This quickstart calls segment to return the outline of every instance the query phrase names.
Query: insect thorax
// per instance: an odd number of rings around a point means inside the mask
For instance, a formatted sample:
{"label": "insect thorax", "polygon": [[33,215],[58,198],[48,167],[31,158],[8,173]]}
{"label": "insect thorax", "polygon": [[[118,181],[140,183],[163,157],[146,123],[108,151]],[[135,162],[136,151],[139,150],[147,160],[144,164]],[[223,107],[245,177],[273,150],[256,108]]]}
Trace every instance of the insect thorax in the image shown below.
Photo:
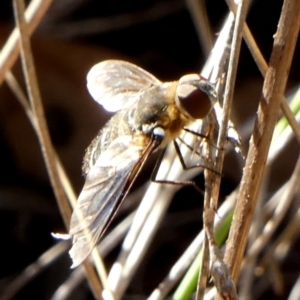
{"label": "insect thorax", "polygon": [[180,111],[175,102],[175,92],[177,84],[175,81],[158,86],[152,88],[145,93],[141,94],[140,98],[131,109],[128,114],[128,122],[134,131],[140,131],[146,134],[151,134],[155,127],[160,127],[167,131],[169,130],[178,132],[188,123],[188,119]]}

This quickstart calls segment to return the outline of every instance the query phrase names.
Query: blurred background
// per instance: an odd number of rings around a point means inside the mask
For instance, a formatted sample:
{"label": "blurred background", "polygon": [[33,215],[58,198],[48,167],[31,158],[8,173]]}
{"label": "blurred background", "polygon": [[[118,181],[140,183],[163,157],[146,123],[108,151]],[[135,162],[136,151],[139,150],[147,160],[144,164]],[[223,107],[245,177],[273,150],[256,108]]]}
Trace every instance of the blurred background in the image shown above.
{"label": "blurred background", "polygon": [[[204,45],[200,44],[187,2],[180,0],[111,0],[107,1],[89,0],[54,0],[50,8],[32,37],[32,44],[40,88],[52,141],[77,193],[81,190],[84,179],[81,170],[81,164],[85,149],[110,116],[89,95],[86,89],[86,74],[95,63],[111,58],[127,60],[144,68],[163,81],[178,79],[183,74],[200,71],[207,57]],[[45,168],[37,138],[22,108],[4,82],[0,89],[0,149],[1,161],[0,184],[0,234],[2,242],[0,249],[0,296],[9,283],[40,255],[56,243],[50,232],[66,232],[55,201]],[[202,203],[199,203],[199,196],[192,188],[184,188],[177,193],[155,242],[148,254],[144,268],[140,270],[128,291],[127,299],[141,299],[154,288],[165,275],[170,265],[192,239],[202,226],[201,219]],[[232,118],[242,136],[245,149],[256,111],[263,80],[245,44],[243,43],[238,72],[234,108]],[[261,0],[252,2],[247,22],[267,62],[269,57],[283,1],[275,0]],[[55,290],[70,274],[70,260],[66,252],[48,268],[14,295],[5,299],[27,299],[32,296],[38,299],[50,299]],[[297,156],[296,143],[292,142],[288,152],[288,159],[284,159],[275,166],[273,171],[276,176],[268,189],[270,194],[289,177]],[[205,1],[208,19],[215,39],[228,12],[226,3],[222,0]],[[223,181],[222,197],[229,194],[238,184],[242,171],[235,162],[236,158],[234,153],[226,159]],[[0,5],[0,43],[2,48],[14,25],[12,0],[1,0]],[[299,269],[300,261],[297,266],[289,265],[287,273],[286,287],[280,295],[271,290],[263,290],[259,298],[271,296],[275,299],[285,299],[288,288],[297,277],[292,268]],[[299,81],[299,56],[295,55],[288,85],[291,89]],[[84,281],[70,299],[93,299]],[[22,82],[22,73],[19,60],[12,71]],[[142,175],[140,182],[149,178],[152,162]],[[117,249],[107,260],[108,266],[117,253]],[[203,187],[203,177],[194,179]],[[181,201],[187,194],[191,201]],[[154,256],[156,263],[152,264]]]}

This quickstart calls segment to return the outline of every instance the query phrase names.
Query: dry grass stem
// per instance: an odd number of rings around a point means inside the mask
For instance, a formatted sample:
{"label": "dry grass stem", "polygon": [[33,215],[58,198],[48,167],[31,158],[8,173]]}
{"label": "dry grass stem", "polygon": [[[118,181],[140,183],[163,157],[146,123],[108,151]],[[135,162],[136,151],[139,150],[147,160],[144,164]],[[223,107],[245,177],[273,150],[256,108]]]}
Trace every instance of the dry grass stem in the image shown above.
{"label": "dry grass stem", "polygon": [[[299,234],[300,202],[295,199],[299,193],[300,159],[296,164],[292,176],[268,200],[269,182],[272,178],[272,167],[288,143],[295,136],[300,143],[300,113],[294,116],[284,95],[291,62],[300,26],[300,0],[285,0],[282,9],[269,64],[265,60],[245,20],[250,0],[240,0],[237,6],[233,0],[225,0],[230,10],[227,20],[203,69],[201,75],[216,84],[220,102],[214,107],[215,119],[211,115],[200,122],[196,122],[189,128],[200,133],[207,122],[217,126],[205,143],[207,147],[200,145],[199,138],[183,132],[181,138],[188,144],[180,149],[184,158],[193,162],[191,152],[206,159],[203,228],[147,299],[152,300],[165,300],[204,246],[202,268],[198,281],[196,299],[237,299],[235,287],[242,269],[239,284],[240,297],[257,297],[272,281],[273,287],[280,294],[284,289],[284,279],[279,266],[289,253]],[[51,300],[67,299],[86,277],[95,299],[122,299],[136,272],[143,265],[145,256],[178,187],[150,182],[146,192],[142,191],[143,198],[138,209],[129,215],[104,237],[92,254],[93,263],[88,259],[78,268],[72,271],[67,280],[56,289]],[[52,1],[48,0],[32,0],[25,12],[24,0],[13,0],[16,25],[0,54],[0,84],[5,80],[24,110],[37,136],[50,180],[64,223],[68,229],[72,210],[76,204],[76,195],[51,141],[38,84],[30,41],[30,37],[41,21]],[[226,144],[230,140],[228,129],[232,127],[230,116],[242,37],[246,43],[260,72],[265,79],[253,132],[240,186],[232,194],[218,209],[218,204]],[[119,29],[157,19],[182,10],[184,4],[177,0],[171,8],[170,1],[163,2],[136,13],[122,13],[113,17],[118,23],[107,17],[70,24],[45,25],[47,35],[55,28],[63,29],[56,36],[75,36]],[[4,289],[2,300],[13,299],[21,289],[64,253],[70,245],[64,241],[56,244],[30,265]],[[213,34],[201,0],[185,0],[204,52],[208,55],[212,47]],[[166,151],[156,179],[173,180],[187,180],[199,173],[199,169],[184,171],[172,144]],[[216,228],[233,209],[237,198],[237,203],[225,251],[224,261],[215,240]],[[27,88],[27,96],[10,70],[21,52],[22,66]],[[102,259],[118,245],[126,234],[121,251],[107,275]],[[289,125],[271,142],[274,128],[281,110]],[[289,300],[298,299],[300,281],[299,277],[289,295]],[[286,216],[290,218],[279,236],[275,236]],[[207,288],[209,276],[213,277],[215,287]],[[260,280],[256,290],[252,291],[256,279]],[[132,210],[134,205],[126,206],[127,198],[125,211]],[[198,145],[200,150],[194,150],[191,145]],[[249,137],[250,121],[246,130]],[[259,210],[254,217],[254,211],[258,206]],[[244,257],[247,242],[249,247]],[[294,210],[290,211],[291,204]]]}
{"label": "dry grass stem", "polygon": [[67,22],[48,26],[47,31],[59,38],[64,39],[69,39],[92,35],[95,34],[107,33],[125,29],[137,25],[155,21],[175,14],[185,9],[183,1],[177,1],[169,0],[167,1],[160,1],[152,5],[150,8],[138,11],[121,13],[114,15],[91,18],[87,20],[80,20],[73,23]]}
{"label": "dry grass stem", "polygon": [[71,210],[68,204],[68,200],[62,188],[54,163],[54,157],[53,148],[47,126],[37,81],[29,37],[27,30],[27,24],[23,14],[24,4],[22,0],[14,1],[14,8],[16,21],[20,32],[20,34],[22,61],[26,83],[27,86],[31,109],[36,119],[36,131],[41,147],[49,175],[56,197],[59,201],[60,210],[67,225],[70,219]]}
{"label": "dry grass stem", "polygon": [[35,262],[30,265],[15,279],[6,287],[4,292],[2,296],[1,295],[1,300],[8,300],[13,299],[20,290],[27,284],[41,273],[46,267],[50,265],[64,253],[69,249],[69,243],[63,241],[58,243],[49,249],[40,256]]}
{"label": "dry grass stem", "polygon": [[[243,27],[248,9],[249,1],[240,1],[238,7],[238,9],[234,26],[231,50],[229,58],[229,67],[226,79],[225,91],[223,101],[223,105],[222,122],[220,126],[217,144],[217,151],[214,168],[217,172],[206,171],[206,187],[204,203],[204,207],[203,222],[209,245],[209,249],[211,269],[211,274],[220,297],[225,297],[225,293],[230,299],[237,299],[237,295],[228,270],[226,266],[223,262],[214,239],[214,228],[213,230],[215,209],[218,207],[219,191],[221,180],[221,177],[216,173],[222,174],[222,169],[227,138],[227,134],[233,95],[237,69],[242,38]],[[197,299],[202,299],[204,295],[203,286],[199,287],[198,286]],[[203,257],[203,264],[208,258]],[[199,278],[199,282],[204,281]],[[214,155],[210,158],[212,159]]]}
{"label": "dry grass stem", "polygon": [[275,39],[269,66],[264,83],[263,92],[261,97],[259,111],[251,141],[238,198],[237,206],[226,249],[225,260],[231,269],[233,278],[236,282],[238,276],[241,263],[244,253],[250,226],[261,183],[265,168],[266,159],[270,144],[271,138],[277,119],[281,100],[284,93],[285,87],[295,45],[299,30],[299,25],[300,1],[285,1],[283,7]]}
{"label": "dry grass stem", "polygon": [[[8,71],[5,78],[6,82],[16,97],[16,98],[20,103],[24,110],[31,124],[36,132],[38,130],[36,118],[29,104],[29,100],[28,99],[17,80],[11,72],[12,71]],[[54,148],[53,149],[53,154],[54,158],[53,159],[57,169],[58,175],[64,191],[66,194],[73,209],[75,206],[77,197],[76,196],[72,186],[66,174],[66,172],[62,165],[58,156]]]}
{"label": "dry grass stem", "polygon": [[[27,23],[24,16],[25,6],[23,0],[14,0],[14,9],[15,17],[20,34],[22,62],[31,108],[36,120],[36,131],[40,144],[51,182],[62,216],[67,227],[68,227],[71,214],[71,210],[67,198],[60,181],[56,163],[55,155],[47,126],[38,85],[30,43]],[[89,262],[85,262],[84,265],[88,274],[90,284],[96,298],[99,298],[102,290],[98,277],[97,277],[93,268]]]}
{"label": "dry grass stem", "polygon": [[[243,25],[245,20],[249,2],[245,1],[241,1],[239,5],[239,10],[237,14],[234,29],[230,55],[229,60],[229,67],[228,72],[226,76],[226,81],[224,97],[223,102],[223,108],[222,123],[220,127],[217,144],[217,154],[215,166],[216,170],[220,174],[222,174],[222,168],[224,157],[224,150],[226,145],[227,137],[227,133],[230,116],[231,109],[237,69],[239,59],[239,55],[242,37],[242,31]],[[221,179],[219,175],[212,173],[213,178],[212,179],[214,183],[212,194],[212,198],[214,202],[211,206],[211,208],[217,207],[220,181]]]}
{"label": "dry grass stem", "polygon": [[[6,75],[6,74],[13,66],[18,57],[20,46],[19,42],[20,36],[19,29],[15,28],[8,39],[6,43],[2,49],[0,55],[0,87]],[[52,2],[52,0],[32,0],[29,5],[25,12],[25,19],[28,24],[27,28],[28,34],[32,34],[32,33],[38,25],[42,19],[48,8]]]}
{"label": "dry grass stem", "polygon": [[246,262],[249,258],[250,260],[260,252],[266,244],[281,222],[286,214],[287,210],[289,209],[294,198],[295,194],[299,192],[300,170],[300,160],[298,160],[294,172],[285,188],[285,189],[280,201],[276,207],[273,214],[269,220],[265,225],[262,233],[259,235],[251,246],[247,253],[247,257]]}
{"label": "dry grass stem", "polygon": [[[113,266],[109,274],[108,281],[110,288],[114,295],[115,299],[120,299],[139,265],[141,263],[147,248],[149,246],[163,216],[174,194],[178,187],[160,184],[151,182],[143,198],[135,216],[130,229],[124,241],[121,252],[116,262]],[[194,170],[190,172],[182,172],[182,167],[178,159],[174,159],[177,157],[176,151],[171,146],[167,151],[159,171],[158,178],[170,178],[170,173],[172,178],[170,180],[177,178],[190,178],[191,174],[194,174],[199,171]],[[187,149],[186,153],[190,153]]]}
{"label": "dry grass stem", "polygon": [[61,300],[68,299],[73,291],[75,290],[85,277],[85,275],[82,268],[76,268],[70,275],[64,283],[60,285],[58,289],[55,291],[50,300]]}
{"label": "dry grass stem", "polygon": [[208,18],[205,6],[203,0],[197,1],[199,0],[186,0],[187,7],[191,16],[193,20],[194,24],[198,37],[200,43],[202,47],[204,53],[206,57],[208,57],[213,46],[213,36],[210,24]]}
{"label": "dry grass stem", "polygon": [[[255,62],[263,77],[267,76],[266,75],[267,70],[268,66],[261,52],[258,47],[252,34],[247,24],[245,22],[243,30],[243,36],[246,43],[252,55]],[[300,126],[296,120],[295,117],[290,109],[284,96],[282,96],[281,104],[281,108],[283,113],[288,120],[290,125],[292,128],[299,142],[300,140]],[[234,0],[226,0],[227,3],[229,7],[232,12],[236,13],[236,4],[232,1]]]}

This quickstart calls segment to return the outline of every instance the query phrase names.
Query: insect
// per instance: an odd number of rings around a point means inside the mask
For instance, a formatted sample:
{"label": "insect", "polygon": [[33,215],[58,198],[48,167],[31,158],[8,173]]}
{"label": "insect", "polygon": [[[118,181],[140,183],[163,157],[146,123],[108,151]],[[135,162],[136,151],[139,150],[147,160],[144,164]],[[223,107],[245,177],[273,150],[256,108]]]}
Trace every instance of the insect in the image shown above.
{"label": "insect", "polygon": [[69,253],[73,261],[72,267],[76,267],[86,259],[107,228],[116,212],[120,206],[149,155],[159,149],[165,148],[169,143],[178,137],[182,129],[197,119],[202,119],[208,115],[217,97],[214,85],[197,74],[191,74],[181,77],[179,81],[167,82],[161,82],[151,74],[135,65],[128,62],[116,60],[107,60],[92,67],[87,76],[87,86],[92,97],[108,111],[116,112],[106,124],[87,149],[83,164],[83,171],[86,176],[85,183],[78,199],[77,205],[72,215],[69,233],[73,240],[73,245]]}

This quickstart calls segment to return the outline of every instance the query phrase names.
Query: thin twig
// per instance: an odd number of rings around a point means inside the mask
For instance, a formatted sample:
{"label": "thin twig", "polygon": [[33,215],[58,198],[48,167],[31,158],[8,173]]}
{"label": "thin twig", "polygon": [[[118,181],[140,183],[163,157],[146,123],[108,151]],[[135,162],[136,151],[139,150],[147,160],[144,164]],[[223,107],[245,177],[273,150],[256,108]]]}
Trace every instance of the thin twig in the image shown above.
{"label": "thin twig", "polygon": [[[23,108],[27,116],[35,131],[37,132],[37,123],[36,118],[29,104],[29,101],[26,96],[17,80],[11,72],[12,71],[8,71],[5,78],[6,82],[10,88],[12,92],[13,92]],[[73,209],[75,206],[77,197],[76,196],[73,188],[68,177],[64,168],[54,148],[53,150],[54,154],[54,162],[57,167],[58,175],[64,191],[66,194]]]}
{"label": "thin twig", "polygon": [[[120,299],[129,283],[134,273],[144,256],[146,250],[150,243],[157,228],[172,198],[173,194],[176,190],[172,187],[152,182],[144,196],[133,221],[129,232],[123,244],[122,250],[116,262],[110,271],[108,281],[110,285],[110,289],[113,291],[115,299]],[[161,162],[169,164],[171,160],[172,162],[176,156],[176,151],[168,151],[166,155],[168,159]],[[170,165],[160,168],[166,171],[167,175],[170,170]],[[182,166],[178,167],[176,163],[177,168],[182,172]],[[172,167],[175,167],[173,163]]]}
{"label": "thin twig", "polygon": [[225,261],[231,269],[233,278],[236,281],[238,277],[241,263],[244,253],[250,226],[265,168],[266,161],[272,135],[278,116],[280,106],[281,98],[284,93],[292,57],[299,30],[299,25],[300,1],[285,1],[283,7],[275,39],[269,67],[266,75],[257,118],[250,145],[240,189],[234,218],[226,248]]}
{"label": "thin twig", "polygon": [[268,249],[268,250],[260,261],[259,265],[263,267],[263,268],[270,262],[273,257],[276,257],[277,262],[278,261],[282,261],[283,259],[292,248],[292,244],[297,241],[297,240],[296,236],[299,235],[299,227],[300,215],[299,200],[297,204],[298,208],[293,218],[289,221],[289,224],[285,227],[283,231],[273,244]]}
{"label": "thin twig", "polygon": [[[243,30],[243,36],[246,43],[257,65],[257,66],[261,73],[264,78],[265,78],[268,66],[260,50],[257,45],[249,28],[247,24],[245,22]],[[284,96],[282,96],[281,104],[281,108],[283,113],[287,119],[295,134],[297,138],[298,142],[300,142],[300,125],[296,120]],[[232,1],[234,0],[226,0],[227,3],[229,7],[232,12],[236,13],[236,4]]]}
{"label": "thin twig", "polygon": [[[129,228],[132,222],[133,218],[135,212],[132,212],[115,227],[113,229],[107,236],[101,240],[97,248],[102,258],[104,258],[121,242]],[[83,268],[76,268],[65,282],[59,286],[52,296],[51,300],[58,299],[62,300],[67,299],[76,288],[84,279],[86,277]]]}
{"label": "thin twig", "polygon": [[24,271],[5,288],[1,296],[1,300],[8,300],[13,299],[20,290],[27,284],[42,272],[45,268],[51,264],[57,259],[64,253],[66,252],[69,246],[69,242],[61,241],[49,249],[45,252],[33,263],[24,269]]}
{"label": "thin twig", "polygon": [[[71,209],[68,204],[68,200],[61,184],[56,164],[55,155],[51,141],[45,118],[40,94],[37,81],[28,31],[28,25],[25,19],[24,13],[25,11],[25,5],[23,0],[14,0],[14,11],[16,20],[20,34],[22,61],[26,83],[32,111],[37,121],[36,124],[36,131],[40,144],[50,179],[62,216],[67,227],[68,227],[71,214]],[[99,298],[102,290],[100,282],[96,275],[94,270],[88,261],[84,265],[88,274],[89,281],[93,290],[95,298]]]}
{"label": "thin twig", "polygon": [[[0,55],[0,87],[2,83],[8,70],[10,70],[14,64],[18,57],[20,46],[19,41],[20,37],[19,30],[15,28],[8,39],[6,43],[2,49]],[[28,23],[28,34],[32,35],[32,33],[38,25],[45,14],[48,8],[52,2],[52,0],[32,0],[29,5],[25,12],[25,18]]]}
{"label": "thin twig", "polygon": [[43,29],[49,33],[61,39],[72,39],[84,36],[107,33],[115,31],[122,30],[142,24],[153,22],[172,15],[184,10],[185,8],[183,1],[166,0],[168,1],[160,1],[153,3],[150,7],[138,11],[122,13],[105,17],[90,18],[86,20],[77,21],[72,23],[68,22],[55,23],[44,25]]}
{"label": "thin twig", "polygon": [[54,160],[53,148],[47,126],[37,81],[29,37],[27,31],[27,25],[23,14],[24,6],[23,0],[15,0],[14,3],[15,18],[20,31],[21,53],[22,61],[31,108],[34,115],[37,121],[36,124],[36,131],[42,150],[49,175],[54,191],[55,196],[59,201],[59,207],[62,215],[67,225],[70,218],[71,210],[68,204],[68,200],[63,190],[58,176],[56,170],[56,166],[53,164]]}
{"label": "thin twig", "polygon": [[27,97],[23,91],[20,84],[18,82],[14,75],[13,75],[11,71],[8,71],[5,77],[6,82],[9,87],[16,97],[23,108],[31,124],[36,131],[37,129],[37,128],[35,116],[32,111],[28,101]]}
{"label": "thin twig", "polygon": [[260,252],[267,243],[279,225],[285,215],[287,211],[290,207],[295,194],[299,192],[300,172],[300,156],[299,158],[292,176],[289,181],[288,186],[287,184],[283,194],[280,202],[276,208],[273,215],[270,219],[266,224],[263,231],[260,236],[259,235],[251,246],[247,254],[247,258],[243,262],[250,260]]}
{"label": "thin twig", "polygon": [[59,286],[59,288],[55,291],[50,300],[62,300],[67,299],[71,296],[70,295],[82,281],[84,277],[84,276],[83,272],[81,268],[77,268],[70,274],[65,282]]}
{"label": "thin twig", "polygon": [[[115,299],[120,299],[128,285],[140,263],[141,263],[145,253],[151,242],[155,232],[158,228],[160,222],[175,192],[179,187],[170,186],[170,185],[154,183],[152,182],[144,196],[135,216],[130,229],[124,241],[120,255],[111,269],[108,280],[111,291],[114,293]],[[156,178],[163,178],[169,180],[174,180],[191,178],[193,175],[198,174],[200,170],[195,169],[182,172],[182,166],[179,161],[174,147],[169,147],[166,152],[158,173]],[[186,140],[189,144],[193,144],[195,136],[191,134],[185,134],[185,138],[191,138],[191,140]],[[190,149],[184,148],[181,152],[183,156],[187,155],[190,156]],[[195,131],[199,130],[199,122],[194,122],[192,130]]]}
{"label": "thin twig", "polygon": [[297,300],[299,298],[300,286],[300,275],[299,275],[289,295],[288,300]]}
{"label": "thin twig", "polygon": [[[233,283],[230,277],[229,271],[227,267],[223,262],[214,239],[214,230],[213,232],[214,216],[215,210],[218,206],[219,190],[221,179],[217,174],[206,170],[206,182],[205,205],[203,220],[206,234],[208,238],[210,250],[211,274],[213,278],[220,297],[231,299],[237,299],[236,291]],[[229,67],[226,79],[225,91],[224,96],[222,121],[219,132],[217,144],[217,153],[215,163],[215,169],[220,175],[222,172],[222,167],[224,159],[224,151],[227,139],[227,133],[235,83],[240,50],[242,38],[243,27],[248,9],[249,4],[249,0],[239,1],[238,9],[234,26],[233,37],[229,61]],[[198,295],[197,299],[201,299],[204,295]]]}
{"label": "thin twig", "polygon": [[283,113],[291,127],[298,141],[299,144],[300,142],[300,126],[295,117],[293,113],[288,105],[286,100],[284,96],[282,96],[282,98],[280,106]]}
{"label": "thin twig", "polygon": [[210,24],[208,18],[206,9],[204,4],[204,0],[186,0],[186,3],[189,10],[189,12],[193,20],[194,24],[198,37],[200,43],[202,47],[204,53],[206,57],[208,56],[212,48],[213,44],[213,37]]}

